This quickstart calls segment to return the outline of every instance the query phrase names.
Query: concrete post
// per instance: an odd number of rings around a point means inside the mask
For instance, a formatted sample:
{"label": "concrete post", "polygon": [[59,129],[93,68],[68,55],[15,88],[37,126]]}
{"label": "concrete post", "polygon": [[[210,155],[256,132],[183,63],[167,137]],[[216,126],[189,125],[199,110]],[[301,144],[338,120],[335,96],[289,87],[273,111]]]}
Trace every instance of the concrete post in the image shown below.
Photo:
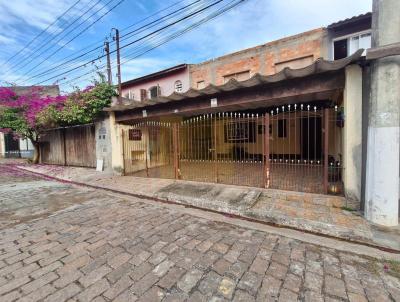
{"label": "concrete post", "polygon": [[344,94],[344,105],[345,121],[343,135],[343,166],[345,167],[344,172],[344,182],[346,198],[357,201],[361,201],[362,159],[362,76],[362,68],[358,65],[354,64],[346,67],[346,80]]}
{"label": "concrete post", "polygon": [[114,173],[115,173],[119,175],[123,174],[124,168],[124,162],[122,154],[122,150],[123,146],[122,147],[121,129],[118,125],[115,120],[115,114],[114,112],[110,112],[109,120],[110,134],[111,140],[112,158],[111,162]]}
{"label": "concrete post", "polygon": [[[367,219],[378,224],[388,226],[394,226],[398,225],[399,207],[399,162],[400,90],[400,55],[376,60],[371,64],[371,83],[370,108],[368,126],[367,161],[366,182],[366,197],[365,212]],[[400,41],[400,0],[373,0],[372,47],[383,46]]]}

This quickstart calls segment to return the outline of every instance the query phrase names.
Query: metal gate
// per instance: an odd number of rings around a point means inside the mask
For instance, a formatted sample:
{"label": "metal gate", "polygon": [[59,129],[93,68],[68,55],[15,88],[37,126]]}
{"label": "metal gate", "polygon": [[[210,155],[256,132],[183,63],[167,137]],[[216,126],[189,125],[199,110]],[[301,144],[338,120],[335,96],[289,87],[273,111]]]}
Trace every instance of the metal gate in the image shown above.
{"label": "metal gate", "polygon": [[186,119],[180,122],[168,122],[148,121],[136,124],[123,132],[125,173],[140,176],[182,179],[196,181],[260,187],[318,193],[330,192],[337,193],[342,191],[341,141],[342,123],[338,118],[337,108],[323,108],[311,105],[285,105],[260,113],[251,113],[235,112],[207,114]]}

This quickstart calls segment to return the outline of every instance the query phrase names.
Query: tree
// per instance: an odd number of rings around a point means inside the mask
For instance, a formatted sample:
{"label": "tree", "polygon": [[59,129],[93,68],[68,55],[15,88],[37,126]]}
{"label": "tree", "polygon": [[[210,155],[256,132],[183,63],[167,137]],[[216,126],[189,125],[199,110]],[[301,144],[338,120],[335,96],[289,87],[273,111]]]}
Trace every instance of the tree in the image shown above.
{"label": "tree", "polygon": [[31,140],[35,150],[34,155],[33,162],[37,163],[39,159],[39,141],[40,135],[44,130],[59,127],[91,123],[101,114],[104,108],[110,105],[112,97],[117,95],[114,87],[102,81],[96,82],[94,86],[89,86],[82,90],[77,89],[69,95],[53,97],[48,96],[44,97],[40,96],[40,88],[33,89],[29,94],[21,96],[17,96],[11,88],[0,88],[0,127],[1,131],[7,133],[11,132],[23,138],[27,138]]}
{"label": "tree", "polygon": [[0,127],[4,133],[13,133],[18,137],[30,139],[34,147],[34,155],[33,162],[37,163],[39,159],[39,142],[40,132],[46,128],[46,125],[42,124],[36,117],[45,109],[50,106],[54,108],[61,108],[66,98],[65,96],[58,96],[54,97],[48,96],[40,96],[41,88],[33,88],[30,93],[19,96],[11,89],[2,87],[4,88],[0,88]]}

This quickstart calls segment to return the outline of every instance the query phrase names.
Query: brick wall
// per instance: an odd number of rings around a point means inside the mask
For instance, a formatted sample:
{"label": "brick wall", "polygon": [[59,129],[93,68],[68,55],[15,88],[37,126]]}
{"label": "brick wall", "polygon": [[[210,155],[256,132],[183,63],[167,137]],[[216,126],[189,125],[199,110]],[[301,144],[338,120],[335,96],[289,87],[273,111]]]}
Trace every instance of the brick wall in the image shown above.
{"label": "brick wall", "polygon": [[250,77],[257,73],[265,75],[270,75],[275,73],[286,67],[299,68],[308,65],[320,57],[327,58],[327,34],[325,28],[321,28],[285,38],[223,56],[206,62],[191,66],[190,71],[191,87],[198,89],[198,82],[204,81],[205,86],[210,84],[219,85],[224,84],[225,80],[224,77],[241,72],[248,71]]}

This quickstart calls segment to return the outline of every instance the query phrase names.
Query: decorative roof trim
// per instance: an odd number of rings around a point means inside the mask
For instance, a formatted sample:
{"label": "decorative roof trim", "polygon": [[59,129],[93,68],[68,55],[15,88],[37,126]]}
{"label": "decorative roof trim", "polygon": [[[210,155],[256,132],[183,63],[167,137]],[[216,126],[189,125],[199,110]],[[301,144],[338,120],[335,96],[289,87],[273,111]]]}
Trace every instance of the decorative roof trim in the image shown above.
{"label": "decorative roof trim", "polygon": [[264,76],[257,73],[247,80],[238,82],[236,79],[231,79],[223,85],[217,86],[211,84],[202,89],[198,90],[192,88],[183,93],[179,93],[175,92],[168,96],[157,97],[151,100],[152,105],[148,100],[141,102],[135,102],[134,104],[124,105],[117,105],[103,110],[108,111],[123,111],[140,107],[150,106],[156,104],[195,98],[203,95],[208,96],[223,92],[227,92],[241,89],[254,87],[271,83],[275,83],[296,78],[301,78],[321,73],[340,70],[360,59],[364,50],[365,49],[360,49],[353,54],[353,55],[339,60],[333,61],[327,60],[320,58],[311,64],[305,67],[297,69],[291,69],[290,67],[286,67],[278,73],[272,75]]}

